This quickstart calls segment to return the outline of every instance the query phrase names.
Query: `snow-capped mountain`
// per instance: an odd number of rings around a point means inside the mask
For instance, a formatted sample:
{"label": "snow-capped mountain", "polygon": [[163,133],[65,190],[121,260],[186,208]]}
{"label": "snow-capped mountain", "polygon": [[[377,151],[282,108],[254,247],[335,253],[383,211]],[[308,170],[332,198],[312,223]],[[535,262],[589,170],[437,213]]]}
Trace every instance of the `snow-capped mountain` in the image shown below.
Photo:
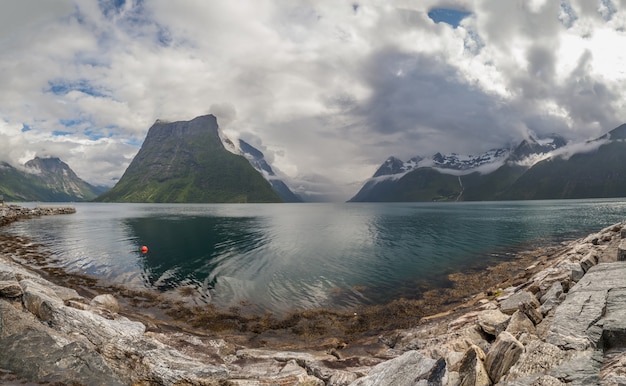
{"label": "snow-capped mountain", "polygon": [[495,199],[502,189],[506,188],[532,166],[558,153],[566,144],[565,138],[555,135],[538,139],[530,137],[522,141],[518,146],[491,150],[479,155],[443,154],[439,152],[428,158],[414,157],[407,161],[403,161],[395,157],[388,158],[350,201],[390,201],[471,200]]}

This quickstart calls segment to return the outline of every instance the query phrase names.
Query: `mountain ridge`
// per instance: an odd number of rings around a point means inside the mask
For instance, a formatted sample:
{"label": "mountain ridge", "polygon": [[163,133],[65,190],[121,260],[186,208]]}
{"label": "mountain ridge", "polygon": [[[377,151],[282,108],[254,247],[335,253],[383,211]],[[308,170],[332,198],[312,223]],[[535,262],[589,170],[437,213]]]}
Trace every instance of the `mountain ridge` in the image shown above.
{"label": "mountain ridge", "polygon": [[105,187],[94,186],[79,178],[71,168],[57,157],[35,158],[25,163],[23,167],[18,169],[6,162],[0,163],[0,193],[6,201],[32,201],[55,202],[84,201],[92,200],[105,191]]}
{"label": "mountain ridge", "polygon": [[562,136],[554,135],[540,139],[529,137],[507,152],[503,149],[493,149],[479,156],[462,157],[455,154],[444,156],[437,152],[431,159],[422,159],[416,165],[413,160],[421,158],[416,156],[406,163],[394,157],[388,158],[374,174],[349,201],[353,202],[416,201],[474,201],[530,199],[612,197],[626,196],[626,172],[626,157],[620,154],[626,154],[626,125],[621,125],[601,137],[583,144],[568,144]]}

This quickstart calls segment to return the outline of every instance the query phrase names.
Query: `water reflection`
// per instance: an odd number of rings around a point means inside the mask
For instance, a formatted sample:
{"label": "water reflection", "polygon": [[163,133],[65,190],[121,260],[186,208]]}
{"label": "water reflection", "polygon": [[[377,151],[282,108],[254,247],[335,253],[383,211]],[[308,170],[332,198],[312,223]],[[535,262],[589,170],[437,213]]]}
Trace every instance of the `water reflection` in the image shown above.
{"label": "water reflection", "polygon": [[[448,286],[448,273],[471,270],[499,261],[507,256],[499,252],[574,237],[623,220],[626,213],[626,200],[571,200],[565,201],[478,203],[340,204],[256,205],[76,204],[77,214],[39,218],[13,224],[3,230],[45,243],[54,253],[58,265],[72,271],[91,274],[109,282],[176,293],[183,287],[193,287],[199,295],[198,300],[226,307],[245,301],[261,310],[278,312],[315,307],[346,308],[359,304],[383,303],[399,297],[416,298],[427,288]],[[139,250],[141,245],[147,245],[150,251],[143,255]]]}

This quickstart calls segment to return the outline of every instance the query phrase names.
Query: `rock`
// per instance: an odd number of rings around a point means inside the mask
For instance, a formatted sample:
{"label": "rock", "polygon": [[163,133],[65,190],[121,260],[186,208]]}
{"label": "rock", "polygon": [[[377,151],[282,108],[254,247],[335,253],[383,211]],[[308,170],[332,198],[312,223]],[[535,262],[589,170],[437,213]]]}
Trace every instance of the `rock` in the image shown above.
{"label": "rock", "polygon": [[282,362],[286,362],[290,360],[295,360],[300,363],[304,363],[316,361],[335,361],[337,358],[331,355],[312,351],[308,352],[284,351],[276,351],[260,349],[241,349],[236,352],[236,356],[240,358],[267,359],[273,359]]}
{"label": "rock", "polygon": [[95,297],[91,300],[90,305],[103,308],[113,313],[118,313],[120,310],[120,306],[117,300],[113,295],[107,294],[103,294]]}
{"label": "rock", "polygon": [[350,385],[353,386],[399,386],[428,385],[428,379],[435,373],[438,378],[442,370],[438,368],[438,361],[427,357],[418,351],[409,351],[399,357],[393,359],[379,364],[372,368],[370,372],[367,376],[358,379]]}
{"label": "rock", "polygon": [[485,354],[478,346],[472,345],[465,353],[460,362],[459,372],[460,386],[486,386],[491,385],[491,381],[484,366]]}
{"label": "rock", "polygon": [[14,280],[8,281],[0,281],[0,297],[9,298],[16,298],[22,296],[23,292],[21,287],[18,282]]}
{"label": "rock", "polygon": [[535,326],[531,320],[522,312],[519,310],[513,314],[509,323],[506,329],[506,331],[514,336],[522,333],[535,334]]}
{"label": "rock", "polygon": [[40,284],[28,279],[20,281],[23,292],[23,301],[25,308],[43,321],[50,321],[55,310],[63,306],[63,300],[58,297],[54,291]]}
{"label": "rock", "polygon": [[507,315],[496,309],[497,310],[491,310],[483,311],[478,314],[477,321],[478,324],[484,332],[491,335],[495,337],[500,333],[505,330],[508,324],[511,317]]}
{"label": "rock", "polygon": [[553,283],[549,290],[540,298],[540,302],[543,304],[550,299],[553,298],[558,300],[558,299],[563,292],[563,288],[560,282],[559,283],[558,281]]}
{"label": "rock", "polygon": [[52,310],[51,317],[48,322],[58,330],[68,334],[78,334],[85,337],[90,342],[96,346],[101,346],[114,340],[124,338],[135,339],[139,339],[145,331],[145,327],[142,323],[131,321],[124,317],[111,320],[86,310],[80,310],[65,306],[61,306]]}
{"label": "rock", "polygon": [[626,227],[622,227],[624,228],[621,228],[620,233],[620,237],[621,239],[625,239],[626,237]]}
{"label": "rock", "polygon": [[502,376],[506,374],[509,370],[518,360],[524,350],[524,346],[511,334],[505,331],[499,335],[487,354],[485,362],[485,367],[491,379],[494,383],[498,382]]}
{"label": "rock", "polygon": [[568,261],[565,261],[558,267],[566,271],[570,271],[570,280],[574,282],[578,282],[584,275],[585,272],[580,263]]}
{"label": "rock", "polygon": [[102,354],[106,360],[114,369],[117,373],[127,375],[125,381],[129,383],[136,380],[141,380],[145,384],[170,385],[178,384],[195,385],[215,384],[227,378],[229,373],[225,365],[216,365],[200,362],[156,340],[146,338],[142,336],[136,337],[123,336],[106,342],[101,346]]}
{"label": "rock", "polygon": [[550,375],[561,380],[568,385],[577,386],[597,385],[599,380],[599,372],[603,359],[602,352],[595,350],[587,350],[583,351],[573,352],[574,356],[573,358],[564,362],[560,365],[552,369],[549,374]]}
{"label": "rock", "polygon": [[370,358],[352,357],[340,360],[307,361],[305,365],[306,369],[314,376],[324,381],[329,385],[337,386],[344,385],[348,385],[360,377],[367,375],[372,367],[381,362],[380,360],[374,360]]}
{"label": "rock", "polygon": [[542,315],[546,315],[557,305],[561,303],[561,295],[563,295],[563,287],[559,281],[553,283],[549,290],[541,298],[541,305],[538,310]]}
{"label": "rock", "polygon": [[616,288],[609,290],[607,294],[605,312],[603,316],[602,347],[604,351],[616,349],[626,349],[626,288]]}
{"label": "rock", "polygon": [[515,365],[510,368],[508,375],[503,379],[507,382],[526,377],[539,374],[547,374],[551,369],[560,365],[572,355],[556,346],[538,340],[534,340],[528,344],[524,351]]}
{"label": "rock", "polygon": [[622,240],[619,244],[617,250],[617,261],[626,261],[626,240]]}
{"label": "rock", "polygon": [[599,258],[598,254],[594,251],[591,251],[582,258],[580,262],[580,265],[584,272],[586,272],[592,267],[598,264]]}
{"label": "rock", "polygon": [[557,308],[546,341],[566,349],[584,350],[598,347],[602,336],[602,318],[605,311],[608,291],[625,287],[624,278],[626,274],[626,261],[607,264],[600,264],[593,267],[586,274],[572,289],[563,303]]}
{"label": "rock", "polygon": [[618,352],[613,353],[606,356],[599,376],[600,384],[607,385],[626,385],[626,373],[624,370],[626,367],[626,352]]}
{"label": "rock", "polygon": [[69,383],[92,385],[120,385],[124,384],[93,347],[81,342],[74,341],[69,337],[59,333],[42,323],[31,313],[18,310],[8,302],[0,299],[0,364],[0,368],[9,369],[22,378],[38,383],[71,384]]}
{"label": "rock", "polygon": [[532,308],[532,307],[525,303],[524,303],[519,306],[519,311],[525,314],[532,322],[535,325],[539,324],[543,320],[543,316],[542,315],[536,308]]}
{"label": "rock", "polygon": [[520,304],[527,304],[532,307],[536,308],[540,306],[540,304],[536,297],[531,293],[527,291],[519,291],[500,303],[500,308],[503,313],[511,315],[518,310]]}

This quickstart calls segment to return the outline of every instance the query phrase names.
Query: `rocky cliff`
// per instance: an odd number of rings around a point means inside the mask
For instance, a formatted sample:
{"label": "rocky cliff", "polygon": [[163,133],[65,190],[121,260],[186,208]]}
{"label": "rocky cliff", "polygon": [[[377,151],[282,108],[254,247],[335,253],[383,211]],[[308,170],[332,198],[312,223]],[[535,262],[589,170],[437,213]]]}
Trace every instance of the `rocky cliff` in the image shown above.
{"label": "rocky cliff", "polygon": [[158,121],[151,127],[141,148],[117,184],[109,191],[97,198],[97,201],[112,202],[261,202],[281,202],[280,198],[272,189],[270,185],[250,164],[243,156],[233,154],[225,149],[219,136],[219,130],[216,118],[210,114],[187,121],[170,122]]}
{"label": "rocky cliff", "polygon": [[81,296],[74,290],[56,285],[13,261],[13,255],[0,254],[0,370],[0,380],[17,379],[24,382],[93,384],[218,385],[433,385],[617,385],[626,383],[626,260],[626,241],[621,240],[626,224],[620,223],[565,245],[552,254],[541,256],[519,276],[508,279],[507,285],[478,294],[457,309],[423,318],[418,325],[408,329],[381,332],[375,344],[354,347],[338,342],[325,352],[306,350],[274,350],[267,348],[251,348],[197,332],[158,328],[146,318],[143,322],[127,315],[113,296],[107,293],[92,297]]}

